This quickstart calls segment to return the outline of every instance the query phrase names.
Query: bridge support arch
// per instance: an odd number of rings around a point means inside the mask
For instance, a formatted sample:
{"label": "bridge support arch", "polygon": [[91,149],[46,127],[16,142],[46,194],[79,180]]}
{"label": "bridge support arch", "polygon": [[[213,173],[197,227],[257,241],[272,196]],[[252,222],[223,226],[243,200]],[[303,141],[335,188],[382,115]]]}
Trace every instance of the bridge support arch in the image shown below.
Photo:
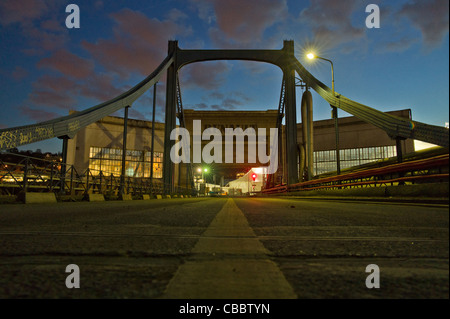
{"label": "bridge support arch", "polygon": [[177,76],[179,69],[188,64],[197,62],[221,60],[240,60],[264,62],[276,65],[282,70],[285,80],[285,97],[286,103],[285,107],[286,117],[286,157],[285,162],[287,175],[286,180],[287,184],[294,184],[298,182],[297,124],[296,116],[296,98],[295,69],[291,62],[294,57],[294,41],[285,39],[283,48],[280,50],[183,50],[178,47],[178,41],[169,41],[168,50],[168,55],[173,58],[173,62],[167,70],[166,100],[165,111],[165,131],[164,146],[163,169],[163,180],[165,185],[164,192],[169,195],[174,189],[174,171],[175,167],[170,158],[170,151],[175,143],[175,141],[170,140],[171,131],[176,128],[176,98]]}

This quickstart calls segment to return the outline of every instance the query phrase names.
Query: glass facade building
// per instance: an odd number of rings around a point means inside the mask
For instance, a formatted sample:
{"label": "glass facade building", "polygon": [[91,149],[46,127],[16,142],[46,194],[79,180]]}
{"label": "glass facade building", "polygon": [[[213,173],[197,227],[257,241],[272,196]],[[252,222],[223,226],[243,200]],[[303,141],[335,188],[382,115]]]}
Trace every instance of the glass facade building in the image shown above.
{"label": "glass facade building", "polygon": [[[122,168],[121,164],[122,162],[122,149],[118,148],[112,148],[90,147],[89,160],[89,168],[94,175],[98,175],[101,171],[106,175],[120,176]],[[142,177],[149,178],[150,176],[151,160],[151,151],[131,150],[126,150],[125,171],[125,176],[136,177]],[[159,152],[154,152],[153,157],[153,178],[162,178],[162,167],[163,153]]]}
{"label": "glass facade building", "polygon": [[[396,146],[381,146],[377,147],[368,147],[364,148],[342,149],[340,151],[340,164],[341,170],[352,167],[396,156]],[[318,175],[329,172],[335,171],[337,170],[336,159],[336,150],[327,150],[325,151],[318,151],[314,152],[314,169],[313,174]]]}

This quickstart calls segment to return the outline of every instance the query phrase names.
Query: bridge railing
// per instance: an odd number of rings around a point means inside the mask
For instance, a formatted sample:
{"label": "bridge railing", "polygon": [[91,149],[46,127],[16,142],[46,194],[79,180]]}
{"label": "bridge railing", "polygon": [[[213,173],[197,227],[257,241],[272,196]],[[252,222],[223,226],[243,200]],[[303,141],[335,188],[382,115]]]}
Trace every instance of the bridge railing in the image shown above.
{"label": "bridge railing", "polygon": [[362,187],[374,187],[426,183],[449,182],[449,155],[447,154],[431,158],[389,165],[384,167],[370,169],[362,171],[316,179],[296,184],[288,185],[281,185],[260,191],[264,194],[271,194],[323,189],[340,189]]}
{"label": "bridge railing", "polygon": [[[131,194],[138,197],[145,194],[153,195],[164,194],[164,183],[159,179],[153,179],[142,177],[137,177],[127,176],[123,177],[107,172],[100,170],[94,170],[89,168],[82,172],[78,172],[75,166],[56,160],[49,160],[11,153],[0,153],[0,195],[17,195],[24,192],[53,192],[60,196],[78,196],[82,197],[88,194],[103,194],[113,199],[121,193]],[[174,194],[178,194],[193,195],[193,190],[185,187],[175,186],[172,192]]]}

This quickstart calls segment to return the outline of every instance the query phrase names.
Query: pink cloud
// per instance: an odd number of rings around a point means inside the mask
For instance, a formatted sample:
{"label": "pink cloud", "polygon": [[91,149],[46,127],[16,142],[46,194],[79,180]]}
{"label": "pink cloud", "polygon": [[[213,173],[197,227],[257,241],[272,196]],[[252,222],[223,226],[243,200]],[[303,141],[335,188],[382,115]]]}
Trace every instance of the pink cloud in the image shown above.
{"label": "pink cloud", "polygon": [[77,78],[84,78],[88,76],[93,73],[94,67],[94,63],[91,61],[80,57],[70,52],[65,49],[62,49],[55,52],[51,57],[42,59],[37,65],[39,67],[45,67],[53,69],[67,76],[71,76]]}
{"label": "pink cloud", "polygon": [[423,36],[425,45],[434,47],[442,43],[443,39],[449,30],[449,1],[438,0],[422,1],[415,0],[405,4],[400,11],[400,16],[404,16],[408,18],[414,26],[420,30]]}
{"label": "pink cloud", "polygon": [[31,55],[41,55],[47,52],[51,52],[60,49],[64,47],[68,40],[67,29],[60,29],[59,31],[53,30],[37,27],[30,27],[23,30],[24,35],[28,42],[28,48],[21,51],[26,54]]}
{"label": "pink cloud", "polygon": [[227,63],[221,61],[219,62],[196,63],[187,66],[182,69],[180,78],[182,82],[182,87],[199,87],[210,90],[216,89],[220,87],[224,82],[225,78],[225,74],[229,71],[229,67]]}
{"label": "pink cloud", "polygon": [[38,122],[40,122],[50,120],[58,117],[62,115],[59,114],[54,112],[44,111],[41,109],[34,109],[30,107],[26,106],[21,106],[20,109],[21,113],[29,118]]}
{"label": "pink cloud", "polygon": [[32,103],[38,105],[46,106],[50,108],[68,109],[72,109],[76,103],[76,99],[66,92],[53,91],[35,90],[30,94],[29,98]]}
{"label": "pink cloud", "polygon": [[27,77],[29,73],[28,72],[27,70],[22,67],[18,66],[16,66],[14,70],[11,75],[12,75],[13,79],[17,80],[18,81],[23,79]]}
{"label": "pink cloud", "polygon": [[20,25],[19,31],[14,31],[16,37],[20,37],[26,46],[21,52],[30,55],[38,55],[61,48],[67,41],[67,30],[59,17],[65,13],[60,9],[60,5],[55,1],[16,0],[2,0],[0,3],[0,25],[6,27],[16,24]]}
{"label": "pink cloud", "polygon": [[0,3],[0,24],[5,26],[11,24],[16,23],[29,24],[33,20],[37,19],[41,17],[46,13],[48,9],[47,5],[45,1],[25,0],[2,0]]}
{"label": "pink cloud", "polygon": [[63,31],[67,30],[64,23],[55,19],[48,19],[43,21],[42,21],[40,25],[43,29],[51,31]]}
{"label": "pink cloud", "polygon": [[361,2],[357,0],[336,1],[334,0],[318,0],[310,3],[312,4],[300,13],[300,21],[308,25],[312,30],[314,38],[314,42],[329,47],[326,49],[361,40],[365,38],[365,28],[352,26],[351,17],[356,10],[361,7]]}
{"label": "pink cloud", "polygon": [[89,97],[96,99],[101,102],[105,102],[117,96],[126,91],[125,89],[120,89],[114,86],[113,83],[114,78],[111,74],[99,73],[91,76],[83,83],[78,84],[79,92],[82,96]]}
{"label": "pink cloud", "polygon": [[262,39],[265,30],[280,21],[287,13],[287,4],[285,0],[249,0],[245,1],[239,0],[229,0],[225,1],[215,0],[214,5],[216,20],[219,29],[229,38],[241,43],[258,42]]}
{"label": "pink cloud", "polygon": [[113,30],[114,35],[112,39],[101,39],[94,43],[83,41],[82,46],[101,64],[108,69],[123,75],[127,75],[133,72],[136,72],[142,75],[147,75],[153,71],[165,57],[167,51],[168,39],[174,38],[178,34],[183,34],[187,32],[185,28],[178,25],[174,21],[168,20],[161,21],[157,19],[151,19],[140,12],[128,9],[124,9],[111,15],[115,23]]}
{"label": "pink cloud", "polygon": [[30,102],[39,105],[45,105],[52,108],[58,108],[63,109],[76,108],[77,97],[93,98],[100,102],[105,102],[123,93],[126,89],[118,89],[113,84],[114,77],[110,74],[98,73],[93,73],[84,79],[74,79],[64,76],[45,75],[38,79],[33,85],[33,90],[29,97]]}
{"label": "pink cloud", "polygon": [[33,88],[36,90],[59,91],[64,92],[69,92],[75,87],[75,82],[67,77],[63,76],[52,76],[47,74],[42,76],[38,80],[33,83]]}

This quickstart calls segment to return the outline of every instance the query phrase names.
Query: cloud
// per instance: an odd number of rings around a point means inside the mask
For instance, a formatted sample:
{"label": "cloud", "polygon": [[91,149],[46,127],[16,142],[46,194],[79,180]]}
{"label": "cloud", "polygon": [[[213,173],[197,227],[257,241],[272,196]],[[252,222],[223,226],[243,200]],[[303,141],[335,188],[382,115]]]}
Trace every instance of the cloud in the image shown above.
{"label": "cloud", "polygon": [[245,102],[250,102],[252,99],[244,94],[245,93],[239,92],[233,92],[232,95],[237,97],[238,98],[242,99]]}
{"label": "cloud", "polygon": [[60,114],[53,112],[45,111],[41,109],[36,109],[26,106],[21,106],[19,108],[22,114],[33,120],[37,121],[35,122],[40,122],[50,120],[56,118],[60,116]]}
{"label": "cloud", "polygon": [[98,63],[104,66],[108,70],[116,72],[122,76],[127,76],[133,72],[146,76],[154,70],[165,57],[167,50],[168,39],[174,38],[179,34],[185,34],[189,32],[189,28],[184,27],[171,20],[167,20],[161,21],[155,18],[151,19],[142,13],[128,9],[124,9],[116,13],[110,15],[114,23],[112,39],[100,39],[93,43],[86,41],[82,41],[82,47],[88,51],[95,59]]}
{"label": "cloud", "polygon": [[[0,3],[0,25],[5,27],[6,32],[11,32],[26,45],[20,52],[30,55],[40,55],[57,49],[63,47],[68,40],[68,31],[60,18],[65,14],[61,8],[62,4],[55,1],[13,0],[2,0]],[[19,30],[15,27],[19,24]]]}
{"label": "cloud", "polygon": [[211,105],[210,109],[212,110],[219,111],[223,111],[232,110],[236,108],[234,106],[230,106],[226,107],[227,106],[220,105],[214,104],[216,105]]}
{"label": "cloud", "polygon": [[17,81],[21,80],[27,77],[29,73],[27,70],[22,67],[18,66],[16,66],[14,70],[11,75],[12,75],[13,79]]}
{"label": "cloud", "polygon": [[211,99],[216,99],[221,100],[225,98],[223,97],[225,97],[223,93],[215,91],[216,92],[213,92],[206,97],[204,98],[208,100]]}
{"label": "cloud", "polygon": [[92,98],[100,102],[105,102],[117,96],[127,90],[118,88],[113,85],[114,78],[111,74],[99,73],[92,73],[83,80],[71,78],[66,76],[42,75],[33,85],[33,89],[29,96],[29,101],[34,104],[39,105],[44,105],[51,108],[58,108],[63,110],[74,109],[78,102],[78,97]]}
{"label": "cloud", "polygon": [[79,92],[82,96],[87,97],[93,98],[101,102],[105,102],[125,92],[127,90],[124,88],[118,88],[112,84],[114,79],[112,74],[101,73],[97,73],[87,78],[83,83],[78,84]]}
{"label": "cloud", "polygon": [[103,1],[102,0],[99,0],[95,1],[94,5],[95,9],[99,10],[102,9],[103,9],[104,5]]}
{"label": "cloud", "polygon": [[62,110],[77,109],[77,105],[80,97],[88,98],[92,98],[100,102],[105,102],[115,97],[124,92],[113,85],[114,79],[114,75],[96,71],[94,63],[91,60],[83,58],[66,50],[59,50],[49,57],[43,59],[37,63],[38,67],[57,71],[57,74],[44,74],[35,81],[32,86],[32,91],[28,97],[28,102],[32,105],[39,105],[54,109]]}
{"label": "cloud", "polygon": [[216,19],[215,17],[213,3],[215,1],[207,0],[189,0],[189,2],[192,8],[197,11],[198,16],[209,24],[213,23]]}
{"label": "cloud", "polygon": [[172,21],[182,20],[188,18],[188,16],[183,12],[176,8],[175,8],[171,10],[170,11],[168,15],[168,19]]}
{"label": "cloud", "polygon": [[213,90],[221,87],[225,80],[225,75],[231,69],[228,63],[221,61],[218,62],[210,62],[196,63],[188,65],[182,69],[182,85],[187,88],[198,87],[209,90]]}
{"label": "cloud", "polygon": [[48,30],[44,28],[35,27],[31,27],[23,30],[23,34],[28,44],[27,47],[22,50],[22,52],[28,55],[42,55],[47,52],[51,52],[63,48],[68,41],[67,29],[62,29],[59,31],[52,30]]}
{"label": "cloud", "polygon": [[229,48],[254,46],[261,43],[265,32],[270,28],[279,23],[282,23],[288,14],[287,0],[229,0],[225,1],[219,0],[190,0],[190,4],[196,9],[199,17],[210,25],[209,34],[212,41],[216,47]]}
{"label": "cloud", "polygon": [[435,47],[441,44],[444,38],[448,34],[449,28],[449,1],[438,0],[422,1],[414,0],[405,4],[399,11],[399,16],[403,16],[409,19],[413,25],[421,31],[424,43],[426,46]]}
{"label": "cloud", "polygon": [[312,2],[310,6],[301,11],[299,16],[300,22],[304,23],[311,28],[315,42],[325,47],[325,49],[329,49],[347,44],[347,51],[349,48],[348,44],[357,42],[365,38],[365,27],[356,27],[352,25],[352,15],[361,5],[360,0],[348,0],[344,1],[326,0],[318,0]]}
{"label": "cloud", "polygon": [[214,0],[214,7],[218,29],[228,38],[240,43],[245,43],[260,42],[266,29],[274,25],[285,17],[287,12],[287,4],[285,0],[228,0],[226,1]]}
{"label": "cloud", "polygon": [[52,69],[58,71],[64,75],[69,76],[76,78],[81,79],[85,78],[92,74],[94,69],[94,63],[90,60],[85,59],[78,56],[70,52],[65,49],[62,49],[55,52],[51,57],[45,58],[38,62],[37,67],[44,67]]}
{"label": "cloud", "polygon": [[254,47],[263,42],[264,33],[270,28],[277,24],[282,23],[287,16],[288,10],[286,0],[230,0],[226,1],[212,0],[215,16],[216,26],[210,28],[209,33],[212,40],[217,47]]}
{"label": "cloud", "polygon": [[204,110],[234,110],[241,106],[245,106],[251,99],[244,94],[240,92],[232,92],[227,95],[217,92],[213,92],[203,100],[209,101],[211,98],[220,101],[219,103],[215,103],[210,105],[205,103],[200,103],[193,105],[188,105],[187,108],[199,109]]}
{"label": "cloud", "polygon": [[200,109],[205,110],[209,108],[208,105],[207,105],[204,103],[200,103],[193,106],[195,107],[192,108],[196,109]]}
{"label": "cloud", "polygon": [[25,0],[2,0],[0,3],[0,25],[6,26],[14,23],[27,24],[34,20],[42,17],[48,11],[48,7],[45,1]]}
{"label": "cloud", "polygon": [[400,39],[400,40],[388,42],[384,44],[381,51],[394,52],[400,52],[404,51],[408,49],[413,45],[419,41],[415,38],[408,37],[404,37]]}
{"label": "cloud", "polygon": [[29,99],[33,104],[38,105],[45,106],[51,108],[58,108],[64,110],[68,110],[73,108],[76,103],[76,99],[66,92],[56,91],[39,90],[35,90],[30,94]]}
{"label": "cloud", "polygon": [[76,84],[74,80],[64,76],[55,76],[47,74],[44,74],[32,84],[34,90],[40,90],[61,91],[70,92]]}

